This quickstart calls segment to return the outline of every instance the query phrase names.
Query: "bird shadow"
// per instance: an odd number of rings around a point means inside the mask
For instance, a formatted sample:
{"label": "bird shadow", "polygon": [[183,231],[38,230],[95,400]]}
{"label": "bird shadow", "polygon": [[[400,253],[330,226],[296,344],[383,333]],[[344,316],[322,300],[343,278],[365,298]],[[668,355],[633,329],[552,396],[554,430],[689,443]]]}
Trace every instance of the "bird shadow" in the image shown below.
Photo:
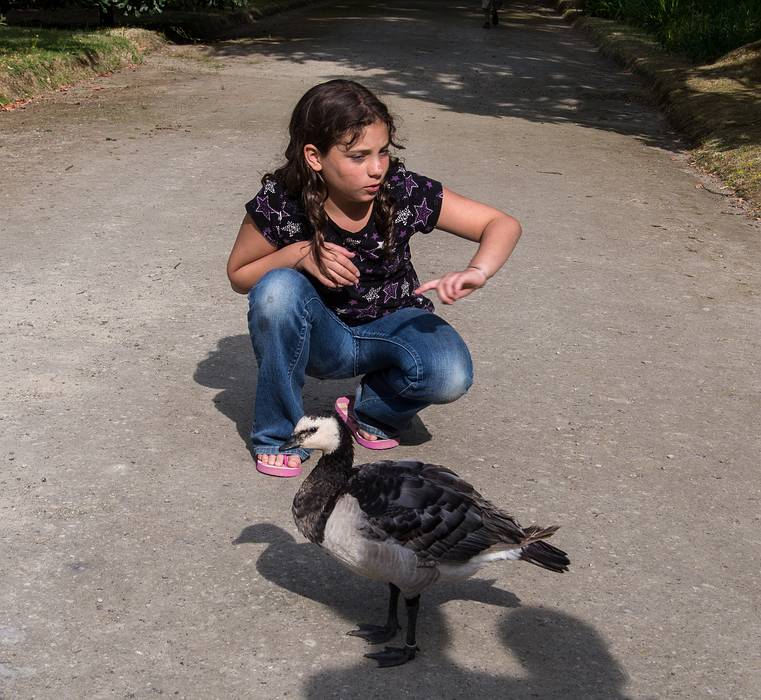
{"label": "bird shadow", "polygon": [[483,671],[473,667],[473,658],[482,659],[492,668],[499,657],[494,651],[490,660],[487,641],[482,651],[469,654],[468,664],[430,642],[412,663],[391,669],[377,669],[365,662],[358,662],[354,667],[321,670],[306,681],[301,697],[315,700],[356,697],[356,688],[362,688],[362,698],[379,698],[412,697],[458,700],[464,696],[517,700],[532,698],[562,698],[566,700],[627,700],[623,690],[628,680],[626,672],[610,652],[604,640],[592,626],[570,615],[540,607],[522,607],[503,616],[497,623],[498,637],[504,648],[520,666],[518,673],[508,671]]}
{"label": "bird shadow", "polygon": [[[194,381],[203,386],[221,390],[213,398],[214,407],[233,422],[241,438],[250,450],[250,436],[253,417],[253,406],[257,383],[257,366],[249,336],[244,334],[220,338],[216,348],[208,352],[206,357],[199,362],[193,376]],[[332,413],[335,400],[338,396],[354,394],[358,378],[320,380],[308,377],[303,392],[304,414],[315,415]],[[431,440],[431,435],[419,416],[415,416],[409,425],[400,435],[400,444],[405,445],[419,445]]]}
{"label": "bird shadow", "polygon": [[[608,650],[605,641],[592,626],[567,614],[540,607],[521,607],[518,596],[495,586],[496,579],[471,578],[461,582],[438,583],[423,594],[418,629],[421,652],[414,662],[392,670],[376,668],[371,662],[362,660],[352,667],[321,671],[306,680],[302,698],[355,698],[356,689],[362,688],[362,696],[368,698],[416,697],[461,698],[465,687],[469,694],[491,698],[547,698],[624,700],[623,688],[628,676]],[[381,623],[386,617],[387,591],[385,585],[355,576],[348,587],[346,568],[311,543],[296,541],[288,532],[271,523],[257,523],[245,527],[234,541],[233,545],[268,544],[256,561],[257,572],[265,579],[285,590],[325,606],[347,622],[347,630],[359,621]],[[511,611],[496,621],[498,638],[504,648],[521,666],[520,674],[484,672],[462,664],[451,650],[451,634],[444,616],[443,604],[456,600],[464,600]],[[490,658],[490,666],[499,658],[498,652],[484,652],[483,659]],[[388,685],[392,679],[394,686],[391,692]]]}
{"label": "bird shadow", "polygon": [[[256,570],[262,577],[285,590],[328,607],[351,625],[361,622],[381,623],[385,619],[388,589],[385,584],[358,577],[353,578],[351,587],[346,585],[347,575],[346,568],[312,543],[296,541],[288,532],[271,523],[259,523],[245,527],[234,541],[234,545],[265,543],[269,545],[257,559]],[[495,587],[496,579],[471,578],[457,583],[438,583],[423,595],[421,616],[425,620],[424,624],[426,644],[445,646],[448,640],[448,634],[440,607],[448,601],[466,600],[504,608],[519,607],[520,601],[514,593]],[[374,601],[374,609],[367,601]]]}

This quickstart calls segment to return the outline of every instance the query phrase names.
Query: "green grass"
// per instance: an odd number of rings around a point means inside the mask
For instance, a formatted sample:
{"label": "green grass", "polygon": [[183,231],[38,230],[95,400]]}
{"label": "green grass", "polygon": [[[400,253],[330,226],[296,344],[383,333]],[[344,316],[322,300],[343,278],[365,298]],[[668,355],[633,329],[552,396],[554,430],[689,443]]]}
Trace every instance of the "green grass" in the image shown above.
{"label": "green grass", "polygon": [[147,31],[117,29],[89,31],[0,26],[0,105],[5,105],[16,101],[33,97],[43,92],[90,77],[96,74],[115,70],[130,63],[141,63],[145,51],[162,42],[158,36]]}
{"label": "green grass", "polygon": [[585,0],[584,11],[587,15],[607,18],[645,28],[655,36],[665,48],[681,53],[695,61],[705,62],[714,60],[732,50],[761,38],[761,1],[757,0]]}
{"label": "green grass", "polygon": [[164,43],[163,33],[187,41],[205,40],[231,33],[250,23],[260,16],[301,4],[309,0],[239,0],[239,10],[227,8],[208,8],[202,11],[169,11],[156,15],[145,14],[129,18],[132,28],[92,30],[72,30],[5,26],[0,15],[0,107],[41,94],[50,90],[120,68],[130,63],[142,63],[144,53]]}

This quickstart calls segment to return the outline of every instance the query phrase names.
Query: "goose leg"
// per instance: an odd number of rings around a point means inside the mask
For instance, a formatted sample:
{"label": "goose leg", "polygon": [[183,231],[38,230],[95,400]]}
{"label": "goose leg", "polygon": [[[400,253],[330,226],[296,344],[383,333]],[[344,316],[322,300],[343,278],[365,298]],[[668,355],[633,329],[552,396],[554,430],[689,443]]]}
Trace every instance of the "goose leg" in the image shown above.
{"label": "goose leg", "polygon": [[420,595],[410,599],[405,599],[408,623],[406,638],[406,642],[404,648],[387,647],[382,652],[378,652],[365,654],[366,657],[376,660],[380,667],[388,667],[401,665],[415,658],[416,652],[418,648],[416,644],[416,624],[419,607]]}
{"label": "goose leg", "polygon": [[361,637],[371,644],[378,644],[390,641],[396,634],[400,628],[397,615],[398,601],[400,590],[393,584],[389,583],[390,594],[387,621],[384,626],[361,623],[358,625],[358,629],[349,631],[347,635]]}

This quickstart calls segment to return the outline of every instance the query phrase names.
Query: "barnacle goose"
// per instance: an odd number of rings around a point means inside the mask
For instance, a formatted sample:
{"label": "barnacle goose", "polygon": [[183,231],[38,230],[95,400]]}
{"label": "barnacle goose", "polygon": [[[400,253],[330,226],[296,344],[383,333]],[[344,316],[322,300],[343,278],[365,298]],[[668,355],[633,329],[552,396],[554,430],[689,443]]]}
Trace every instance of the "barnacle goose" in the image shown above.
{"label": "barnacle goose", "polygon": [[353,467],[353,444],[349,429],[334,416],[323,417],[305,416],[296,424],[292,437],[281,449],[300,447],[324,452],[295,495],[292,510],[297,528],[308,540],[323,547],[355,573],[390,584],[389,610],[386,625],[362,625],[348,633],[375,645],[390,641],[398,631],[397,605],[400,592],[405,599],[408,623],[405,646],[364,655],[383,666],[398,666],[416,657],[416,622],[421,592],[439,579],[465,579],[489,562],[501,560],[522,560],[555,572],[567,571],[570,562],[566,553],[544,541],[556,531],[558,526],[522,528],[515,519],[486,500],[473,487],[448,468],[418,461],[378,461]]}

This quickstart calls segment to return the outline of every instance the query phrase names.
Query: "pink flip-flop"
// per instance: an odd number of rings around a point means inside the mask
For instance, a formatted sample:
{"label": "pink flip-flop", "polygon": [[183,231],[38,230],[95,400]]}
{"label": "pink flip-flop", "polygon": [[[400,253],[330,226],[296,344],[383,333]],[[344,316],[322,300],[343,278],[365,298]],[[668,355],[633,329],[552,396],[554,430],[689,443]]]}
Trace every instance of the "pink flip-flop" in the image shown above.
{"label": "pink flip-flop", "polygon": [[398,446],[399,442],[393,439],[385,439],[369,440],[361,436],[358,432],[359,428],[356,422],[349,414],[350,409],[353,402],[349,397],[342,396],[338,398],[335,403],[335,409],[337,414],[350,430],[356,442],[367,449],[374,450],[384,450],[394,448]]}
{"label": "pink flip-flop", "polygon": [[256,468],[258,472],[271,476],[285,478],[292,477],[296,477],[300,475],[302,471],[301,466],[296,467],[292,467],[285,465],[271,465],[263,462],[257,459],[256,464]]}

